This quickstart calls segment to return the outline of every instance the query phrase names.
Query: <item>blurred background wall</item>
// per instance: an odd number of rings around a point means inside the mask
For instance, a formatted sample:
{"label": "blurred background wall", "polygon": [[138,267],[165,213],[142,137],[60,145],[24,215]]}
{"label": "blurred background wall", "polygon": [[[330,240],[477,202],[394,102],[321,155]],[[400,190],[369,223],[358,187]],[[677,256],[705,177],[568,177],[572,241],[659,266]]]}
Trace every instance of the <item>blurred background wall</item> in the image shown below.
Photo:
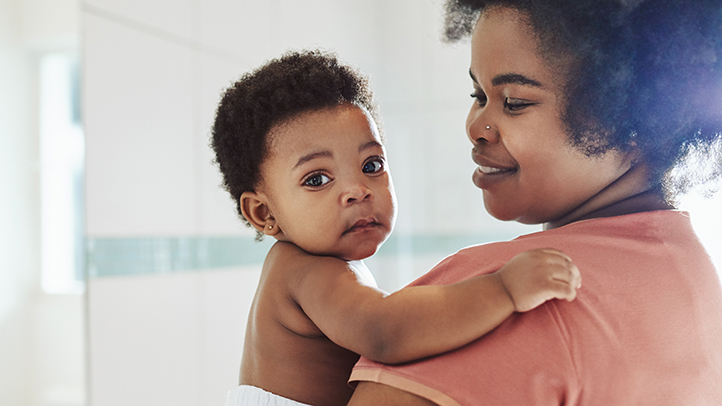
{"label": "blurred background wall", "polygon": [[[468,45],[451,46],[440,43],[441,0],[351,1],[307,0],[0,0],[0,186],[0,255],[0,405],[221,405],[237,379],[247,313],[269,241],[254,243],[252,231],[243,227],[221,182],[208,145],[209,130],[221,92],[242,74],[289,49],[320,47],[336,51],[341,59],[368,74],[380,104],[390,163],[400,201],[397,228],[379,253],[367,261],[382,288],[393,292],[433,266],[440,259],[469,244],[508,239],[541,228],[493,221],[484,211],[480,193],[471,182],[470,144],[463,130],[469,104]],[[81,246],[85,288],[46,288],[44,272],[54,264],[44,257],[42,208],[57,202],[56,194],[44,192],[40,114],[44,56],[59,52],[80,64],[78,93],[85,141],[84,190],[81,204],[85,242]],[[718,201],[687,199],[697,227],[719,265],[722,249]]]}

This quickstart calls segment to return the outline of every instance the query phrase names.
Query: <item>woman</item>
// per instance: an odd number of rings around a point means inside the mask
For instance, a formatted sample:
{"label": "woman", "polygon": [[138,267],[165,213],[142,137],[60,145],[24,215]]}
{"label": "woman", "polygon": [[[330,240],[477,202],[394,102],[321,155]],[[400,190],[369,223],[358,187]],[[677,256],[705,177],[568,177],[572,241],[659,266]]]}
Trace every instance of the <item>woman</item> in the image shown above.
{"label": "woman", "polygon": [[[470,70],[475,100],[466,124],[475,164],[474,184],[483,190],[485,209],[498,219],[544,224],[545,231],[511,241],[467,248],[446,259],[414,284],[446,284],[477,275],[472,265],[485,261],[500,264],[520,250],[550,245],[569,254],[583,272],[584,285],[573,303],[550,302],[531,312],[515,315],[485,337],[461,349],[412,364],[387,366],[361,360],[350,379],[359,385],[349,405],[563,405],[640,405],[722,405],[722,292],[715,269],[693,233],[687,214],[673,210],[673,198],[697,181],[715,181],[720,177],[720,134],[722,130],[722,6],[719,1],[500,1],[452,1],[448,6],[447,35],[451,40],[470,33],[472,52]],[[690,151],[704,155],[712,165],[707,178],[695,179],[689,168],[673,171]]]}

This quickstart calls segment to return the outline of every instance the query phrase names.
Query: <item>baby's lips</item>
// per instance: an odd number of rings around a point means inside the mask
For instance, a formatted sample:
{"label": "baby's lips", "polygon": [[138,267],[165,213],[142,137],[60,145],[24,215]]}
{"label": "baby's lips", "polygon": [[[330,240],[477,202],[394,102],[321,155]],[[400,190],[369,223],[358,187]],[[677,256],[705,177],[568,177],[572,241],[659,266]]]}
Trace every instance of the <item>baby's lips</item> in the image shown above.
{"label": "baby's lips", "polygon": [[376,219],[372,217],[368,217],[368,218],[361,219],[356,221],[353,225],[346,230],[346,234],[347,233],[354,230],[358,228],[362,228],[371,225],[377,225],[379,224],[377,220]]}
{"label": "baby's lips", "polygon": [[357,221],[352,227],[362,227],[370,224],[374,224],[377,223],[376,219],[371,217],[370,218],[362,219]]}

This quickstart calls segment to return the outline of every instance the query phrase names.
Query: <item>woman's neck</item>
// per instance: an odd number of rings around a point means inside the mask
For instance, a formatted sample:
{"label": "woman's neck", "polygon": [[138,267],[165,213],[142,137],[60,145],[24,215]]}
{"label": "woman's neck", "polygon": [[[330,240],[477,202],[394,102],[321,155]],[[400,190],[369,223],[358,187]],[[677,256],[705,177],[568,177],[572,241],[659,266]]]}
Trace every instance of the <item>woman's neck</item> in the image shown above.
{"label": "woman's neck", "polygon": [[545,223],[544,230],[552,229],[581,220],[622,215],[648,211],[673,209],[673,206],[666,202],[662,194],[649,179],[648,171],[645,165],[635,165],[610,185],[576,208],[559,219]]}

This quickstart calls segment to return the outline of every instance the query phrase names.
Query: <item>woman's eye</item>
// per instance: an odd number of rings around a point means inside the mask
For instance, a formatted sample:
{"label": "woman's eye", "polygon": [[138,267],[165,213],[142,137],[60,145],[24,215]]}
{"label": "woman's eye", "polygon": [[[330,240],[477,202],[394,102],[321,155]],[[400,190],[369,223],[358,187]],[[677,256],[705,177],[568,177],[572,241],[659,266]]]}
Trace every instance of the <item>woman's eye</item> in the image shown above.
{"label": "woman's eye", "polygon": [[306,186],[314,187],[318,187],[322,186],[331,181],[331,179],[327,176],[323,174],[314,174],[305,179],[303,183]]}
{"label": "woman's eye", "polygon": [[469,95],[473,98],[477,100],[476,101],[480,106],[484,106],[486,103],[486,95],[482,92],[478,90],[475,90],[474,92]]}
{"label": "woman's eye", "polygon": [[510,111],[512,112],[519,111],[533,104],[522,100],[509,98],[507,97],[504,102],[505,108]]}
{"label": "woman's eye", "polygon": [[380,172],[383,168],[384,167],[383,162],[381,159],[375,159],[366,162],[361,170],[365,173],[373,173]]}

